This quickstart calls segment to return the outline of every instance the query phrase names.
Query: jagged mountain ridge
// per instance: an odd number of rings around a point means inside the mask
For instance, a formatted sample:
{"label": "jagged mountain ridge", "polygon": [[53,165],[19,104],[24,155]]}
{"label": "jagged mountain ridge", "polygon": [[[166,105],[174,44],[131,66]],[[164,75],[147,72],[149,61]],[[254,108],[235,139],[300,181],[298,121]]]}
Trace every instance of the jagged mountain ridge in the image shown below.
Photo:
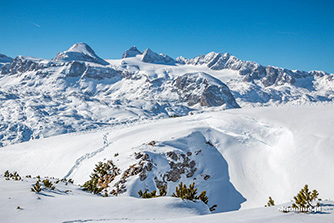
{"label": "jagged mountain ridge", "polygon": [[141,61],[144,62],[150,63],[165,64],[174,64],[176,61],[172,58],[167,55],[163,54],[162,53],[158,54],[152,51],[151,49],[147,48],[145,51],[141,52],[134,46],[133,45],[130,49],[125,51],[122,57],[122,59],[128,58],[130,57],[134,57],[138,55],[141,55]]}
{"label": "jagged mountain ridge", "polygon": [[240,72],[238,73],[243,76],[243,80],[250,82],[256,80],[261,80],[262,84],[266,87],[274,85],[283,85],[286,83],[291,84],[295,84],[297,78],[303,78],[311,76],[321,76],[329,75],[323,71],[312,71],[308,72],[296,70],[295,71],[287,69],[270,66],[263,66],[255,62],[249,61],[242,61],[228,53],[220,53],[212,52],[205,55],[201,55],[192,59],[187,59],[183,57],[178,57],[176,61],[183,64],[200,65],[206,64],[210,69],[215,70],[232,69]]}
{"label": "jagged mountain ridge", "polygon": [[[177,115],[181,116],[197,112],[235,108],[247,106],[260,106],[284,103],[303,103],[333,100],[334,75],[315,71],[311,72],[293,71],[268,66],[264,70],[274,70],[278,76],[259,72],[261,66],[253,62],[241,61],[232,55],[212,53],[192,59],[179,58],[175,60],[164,54],[158,54],[149,49],[141,52],[135,46],[125,51],[121,60],[102,60],[86,43],[74,44],[69,50],[57,54],[53,60],[47,60],[23,56],[19,56],[8,62],[2,67],[0,77],[0,146],[71,132],[83,131],[113,125],[138,121],[149,118],[159,118]],[[271,80],[273,84],[266,84],[266,79]]]}

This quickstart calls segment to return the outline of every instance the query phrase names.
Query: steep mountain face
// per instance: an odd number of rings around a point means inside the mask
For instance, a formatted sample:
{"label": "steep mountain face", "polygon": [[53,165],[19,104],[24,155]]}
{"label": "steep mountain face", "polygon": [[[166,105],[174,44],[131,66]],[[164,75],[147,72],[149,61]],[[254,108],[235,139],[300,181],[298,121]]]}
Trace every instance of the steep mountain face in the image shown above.
{"label": "steep mountain face", "polygon": [[182,101],[187,101],[190,106],[194,105],[199,103],[202,106],[209,106],[207,107],[216,106],[220,106],[226,104],[227,108],[237,108],[239,107],[227,86],[219,80],[205,73],[188,73],[183,75],[176,78],[174,84],[178,89],[178,93]]}
{"label": "steep mountain face", "polygon": [[154,52],[150,49],[149,48],[145,50],[142,55],[142,60],[143,62],[152,63],[170,64],[176,63],[175,62],[175,60],[168,56],[163,54],[158,54]]}
{"label": "steep mountain face", "polygon": [[140,55],[143,53],[139,51],[136,46],[132,46],[129,50],[126,50],[123,54],[122,59],[132,57],[134,57],[139,54]]}
{"label": "steep mountain face", "polygon": [[83,43],[78,43],[74,45],[68,50],[63,52],[58,53],[54,59],[52,60],[58,61],[62,61],[66,62],[71,61],[81,61],[97,63],[103,65],[107,65],[108,63],[104,60],[97,56],[95,53],[87,44]]}
{"label": "steep mountain face", "polygon": [[167,55],[163,54],[158,54],[154,52],[150,49],[149,48],[141,52],[134,46],[127,50],[123,53],[122,59],[127,58],[134,57],[138,55],[140,55],[141,61],[144,62],[148,63],[165,64],[175,64],[176,61],[172,58]]}

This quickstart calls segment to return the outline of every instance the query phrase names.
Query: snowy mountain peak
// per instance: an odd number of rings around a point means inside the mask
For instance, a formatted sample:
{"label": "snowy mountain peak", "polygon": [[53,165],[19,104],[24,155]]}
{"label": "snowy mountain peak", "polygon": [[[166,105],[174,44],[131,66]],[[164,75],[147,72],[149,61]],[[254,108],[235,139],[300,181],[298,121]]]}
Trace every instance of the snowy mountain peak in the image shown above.
{"label": "snowy mountain peak", "polygon": [[5,73],[9,68],[10,63],[9,65],[9,63],[14,59],[3,54],[0,54],[0,73],[2,73],[2,70],[3,68]]}
{"label": "snowy mountain peak", "polygon": [[52,60],[59,61],[66,61],[64,62],[71,61],[81,61],[97,63],[103,65],[108,65],[108,63],[104,60],[97,56],[94,51],[88,44],[84,43],[79,43],[75,44],[66,51],[58,53],[54,59]]}
{"label": "snowy mountain peak", "polygon": [[94,55],[96,56],[95,52],[93,50],[88,44],[84,43],[77,43],[75,44],[69,48],[68,52],[77,52],[84,53],[88,55],[94,56]]}
{"label": "snowy mountain peak", "polygon": [[139,54],[141,54],[143,53],[139,51],[136,46],[132,46],[129,50],[126,50],[123,54],[122,59],[130,57],[134,57]]}
{"label": "snowy mountain peak", "polygon": [[3,54],[0,54],[0,63],[8,63],[12,61],[14,59]]}
{"label": "snowy mountain peak", "polygon": [[167,64],[172,64],[176,62],[175,60],[167,55],[163,54],[158,54],[151,50],[152,49],[147,48],[142,54],[143,55],[142,60],[144,62],[150,63]]}

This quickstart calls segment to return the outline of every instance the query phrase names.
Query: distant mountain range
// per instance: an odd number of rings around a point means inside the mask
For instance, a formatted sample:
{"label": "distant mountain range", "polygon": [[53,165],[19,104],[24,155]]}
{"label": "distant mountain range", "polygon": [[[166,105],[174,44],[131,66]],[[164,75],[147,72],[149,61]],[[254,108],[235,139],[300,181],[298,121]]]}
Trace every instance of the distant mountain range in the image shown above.
{"label": "distant mountain range", "polygon": [[94,129],[122,123],[129,123],[149,119],[182,116],[199,112],[228,109],[251,106],[267,106],[279,104],[296,104],[318,102],[332,102],[334,97],[334,75],[321,71],[312,71],[308,72],[261,65],[250,61],[242,61],[227,53],[217,53],[213,52],[190,59],[179,57],[175,59],[163,54],[158,54],[149,49],[140,52],[136,47],[132,47],[123,54],[122,59],[116,60],[101,59],[86,43],[79,43],[72,46],[69,50],[59,53],[51,60],[20,56],[13,59],[0,53],[0,146],[26,141],[36,138],[46,137],[60,134]]}

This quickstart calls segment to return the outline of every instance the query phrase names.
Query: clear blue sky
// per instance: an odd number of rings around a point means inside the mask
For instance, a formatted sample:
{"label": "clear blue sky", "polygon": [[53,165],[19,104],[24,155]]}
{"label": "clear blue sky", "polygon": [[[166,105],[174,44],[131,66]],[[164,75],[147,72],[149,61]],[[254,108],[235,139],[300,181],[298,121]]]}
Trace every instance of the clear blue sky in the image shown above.
{"label": "clear blue sky", "polygon": [[112,1],[69,1],[30,1],[0,0],[0,52],[12,57],[23,55],[52,59],[59,51],[64,51],[76,42],[84,42],[89,44],[100,57],[113,59],[120,58],[123,52],[134,44],[141,50],[148,48],[175,57],[179,56],[192,57],[213,51],[220,52],[228,52],[244,60],[252,60],[264,65],[272,65],[291,69],[314,70],[324,70],[330,73],[334,73],[334,0],[313,0],[247,1],[229,0],[213,1],[209,0],[201,1],[168,0],[160,1],[143,0],[131,1],[124,0]]}

